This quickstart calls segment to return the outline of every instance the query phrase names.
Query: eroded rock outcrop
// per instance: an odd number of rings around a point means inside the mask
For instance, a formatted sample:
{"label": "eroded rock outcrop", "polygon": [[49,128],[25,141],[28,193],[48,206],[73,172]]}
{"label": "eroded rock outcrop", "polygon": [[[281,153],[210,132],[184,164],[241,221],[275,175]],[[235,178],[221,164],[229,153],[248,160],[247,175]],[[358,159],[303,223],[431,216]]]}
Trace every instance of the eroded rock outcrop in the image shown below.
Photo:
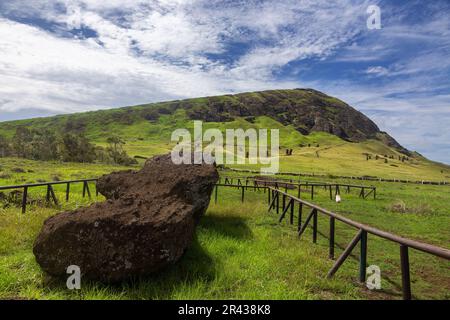
{"label": "eroded rock outcrop", "polygon": [[66,275],[66,270],[69,265],[76,265],[80,267],[83,277],[108,282],[116,282],[131,276],[148,274],[159,270],[179,259],[191,243],[197,223],[208,207],[212,190],[219,176],[214,165],[174,165],[168,155],[154,157],[147,161],[143,169],[137,172],[131,171],[119,172],[104,176],[98,181],[98,190],[109,200],[73,211],[61,213],[46,220],[42,229],[35,242],[33,250],[37,261],[44,271],[53,276]]}

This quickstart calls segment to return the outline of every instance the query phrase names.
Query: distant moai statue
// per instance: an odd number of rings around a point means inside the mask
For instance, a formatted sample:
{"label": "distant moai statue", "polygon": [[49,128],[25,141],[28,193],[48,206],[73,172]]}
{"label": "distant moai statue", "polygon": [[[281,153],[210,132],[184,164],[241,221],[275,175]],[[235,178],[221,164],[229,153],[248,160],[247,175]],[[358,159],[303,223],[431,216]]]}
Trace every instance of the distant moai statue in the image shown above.
{"label": "distant moai statue", "polygon": [[311,144],[308,144],[308,147],[311,147]]}
{"label": "distant moai statue", "polygon": [[375,158],[377,160],[379,160],[379,156],[377,154]]}
{"label": "distant moai statue", "polygon": [[388,163],[388,159],[386,157],[384,162],[387,163]]}

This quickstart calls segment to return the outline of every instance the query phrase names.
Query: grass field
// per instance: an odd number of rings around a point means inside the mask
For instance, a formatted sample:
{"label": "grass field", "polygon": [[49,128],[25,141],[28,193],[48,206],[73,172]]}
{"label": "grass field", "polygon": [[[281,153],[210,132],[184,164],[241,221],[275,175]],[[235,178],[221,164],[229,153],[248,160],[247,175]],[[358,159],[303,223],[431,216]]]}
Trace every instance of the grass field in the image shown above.
{"label": "grass field", "polygon": [[[380,141],[372,140],[356,143],[345,141],[334,135],[323,132],[314,132],[308,135],[303,135],[290,125],[286,126],[269,117],[261,116],[250,122],[243,118],[238,117],[229,122],[203,122],[203,129],[215,128],[223,132],[227,129],[278,129],[280,137],[280,162],[283,171],[308,172],[342,175],[369,175],[386,178],[441,181],[450,181],[450,166],[431,161],[415,153],[408,161],[403,162],[399,160],[399,156],[404,156],[397,150],[389,147]],[[113,133],[122,137],[125,142],[124,149],[132,156],[142,156],[146,157],[169,152],[176,143],[170,140],[172,132],[176,129],[185,128],[193,132],[193,121],[187,117],[185,110],[180,109],[171,114],[161,115],[157,121],[148,121],[141,118],[136,120],[131,124],[126,124],[116,121],[100,122],[121,110],[108,110],[95,113],[78,114],[70,116],[86,123],[85,134],[95,145],[106,146],[107,138]],[[2,123],[0,127],[0,135],[10,138],[14,135],[15,128],[20,125],[25,125],[30,128],[63,128],[69,116],[60,116],[56,117],[24,120]],[[293,156],[285,156],[285,148],[293,148]],[[373,158],[367,162],[365,154],[370,154]],[[257,166],[245,165],[247,169]],[[388,156],[387,163],[384,156]],[[238,168],[243,166],[234,165]]]}
{"label": "grass field", "polygon": [[[358,283],[358,247],[354,252],[352,258],[348,259],[331,281],[324,277],[334,262],[328,259],[328,239],[320,234],[317,244],[312,244],[310,230],[299,240],[296,234],[296,228],[285,222],[279,224],[277,215],[267,213],[266,194],[247,191],[245,202],[240,204],[240,192],[234,189],[219,189],[219,204],[211,203],[209,210],[197,229],[197,236],[191,247],[179,263],[157,275],[140,279],[134,279],[116,286],[110,286],[97,283],[82,283],[82,290],[75,292],[67,290],[63,280],[50,279],[43,274],[35,261],[31,250],[33,242],[45,218],[61,211],[89,204],[89,199],[81,197],[81,185],[73,185],[70,203],[62,203],[62,207],[30,207],[27,214],[22,215],[18,207],[0,208],[0,298],[27,299],[310,299],[401,299],[401,285],[398,246],[369,235],[368,250],[368,263],[378,265],[382,273],[382,291],[369,291]],[[378,200],[360,200],[357,193],[346,194],[342,191],[343,202],[339,204],[329,200],[327,191],[316,189],[315,203],[353,219],[397,234],[444,247],[448,246],[450,235],[450,194],[448,186],[436,186],[390,183],[376,183]],[[92,177],[124,168],[97,164],[83,165],[37,162],[11,158],[1,160],[3,179],[0,175],[0,185],[4,185],[51,180],[55,174],[61,180]],[[448,262],[410,249],[412,287],[414,298],[423,299],[450,299],[450,270]],[[357,231],[338,222],[336,228],[337,256]],[[325,235],[328,231],[328,218],[319,216],[319,233]],[[45,197],[45,189],[30,191],[30,197],[37,199]],[[64,185],[55,188],[58,199],[63,199]],[[12,172],[19,167],[26,172]]]}

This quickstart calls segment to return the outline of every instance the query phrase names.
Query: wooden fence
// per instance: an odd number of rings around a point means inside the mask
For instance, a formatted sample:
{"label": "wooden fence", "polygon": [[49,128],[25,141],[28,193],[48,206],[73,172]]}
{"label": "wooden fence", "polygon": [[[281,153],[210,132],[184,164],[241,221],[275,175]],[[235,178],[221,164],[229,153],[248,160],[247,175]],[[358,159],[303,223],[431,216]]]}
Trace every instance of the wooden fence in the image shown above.
{"label": "wooden fence", "polygon": [[[313,204],[272,186],[256,185],[252,185],[249,190],[259,190],[263,189],[267,194],[268,212],[275,211],[279,217],[278,219],[281,223],[288,215],[291,226],[295,223],[295,216],[297,219],[297,230],[299,238],[303,235],[308,226],[312,225],[312,242],[317,243],[318,227],[318,213],[329,217],[329,258],[334,260],[335,254],[335,236],[336,220],[357,229],[357,233],[337,259],[327,275],[328,279],[334,276],[334,275],[349,256],[358,243],[360,244],[359,273],[359,281],[363,284],[366,280],[367,256],[367,245],[368,239],[367,235],[370,234],[398,244],[399,245],[401,276],[402,274],[402,287],[403,299],[408,300],[412,299],[411,288],[410,273],[409,248],[413,249],[436,256],[443,259],[450,260],[450,250],[403,237],[359,223],[345,217]],[[245,196],[245,192],[250,187],[241,184],[223,183],[219,183],[215,185],[214,196],[216,204],[218,200],[218,191],[219,187],[231,187],[240,189],[241,195],[241,201],[244,202]],[[303,212],[305,208],[309,208],[310,211],[303,222]]]}
{"label": "wooden fence", "polygon": [[275,180],[263,180],[250,177],[232,177],[224,176],[226,177],[221,177],[219,183],[223,180],[225,184],[231,184],[235,183],[241,186],[258,188],[260,186],[273,186],[277,188],[284,188],[286,193],[288,189],[297,189],[297,197],[300,198],[302,193],[302,188],[307,189],[312,201],[314,198],[315,190],[322,188],[329,191],[330,201],[337,195],[341,195],[341,189],[345,191],[348,195],[353,188],[359,190],[359,197],[366,200],[368,196],[372,195],[375,201],[377,189],[375,186],[369,186],[349,184],[337,183],[315,182],[302,182],[284,181],[279,179]]}
{"label": "wooden fence", "polygon": [[[306,177],[333,178],[346,179],[356,180],[371,181],[385,182],[408,183],[415,184],[438,185],[443,185],[450,186],[450,181],[437,181],[419,180],[397,179],[391,179],[383,178],[368,176],[348,176],[328,174],[318,173],[309,173],[287,172],[280,172],[275,175],[291,176]],[[224,171],[230,171],[242,173],[247,173],[258,174],[261,172],[256,170],[240,169],[226,167],[221,169]]]}
{"label": "wooden fence", "polygon": [[[70,188],[72,184],[79,183],[83,183],[83,189],[82,193],[84,198],[87,194],[91,199],[91,193],[89,187],[89,182],[93,182],[97,183],[98,179],[83,179],[79,180],[62,181],[54,182],[46,182],[40,183],[19,185],[7,186],[0,186],[0,191],[9,190],[22,190],[22,200],[21,205],[22,209],[22,213],[26,213],[27,206],[28,192],[30,188],[46,187],[46,200],[49,204],[52,200],[56,205],[60,204],[55,194],[53,187],[55,185],[66,185],[66,192],[65,199],[68,203],[70,196]],[[96,187],[96,193],[98,196],[98,191]]]}

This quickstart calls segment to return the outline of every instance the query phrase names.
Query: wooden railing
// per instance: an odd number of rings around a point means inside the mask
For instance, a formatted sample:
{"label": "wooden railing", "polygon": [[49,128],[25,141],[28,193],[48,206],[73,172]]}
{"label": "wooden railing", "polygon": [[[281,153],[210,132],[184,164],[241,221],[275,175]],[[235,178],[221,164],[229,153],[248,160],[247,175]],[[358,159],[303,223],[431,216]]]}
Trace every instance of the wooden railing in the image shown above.
{"label": "wooden railing", "polygon": [[341,188],[348,194],[353,189],[359,190],[359,198],[366,199],[369,195],[373,195],[373,199],[376,199],[377,188],[374,186],[368,186],[351,184],[319,182],[293,182],[292,180],[288,181],[278,179],[276,180],[265,180],[249,177],[232,177],[226,176],[220,178],[220,182],[224,181],[223,184],[231,184],[235,183],[241,186],[257,188],[261,186],[267,187],[268,186],[275,186],[277,189],[284,188],[287,193],[287,189],[297,189],[297,197],[300,198],[302,193],[302,188],[307,189],[312,201],[314,198],[315,191],[319,188],[324,188],[325,190],[329,190],[329,196],[331,201],[337,195],[341,195]]}
{"label": "wooden railing", "polygon": [[[92,179],[86,179],[65,181],[49,182],[38,183],[32,184],[16,185],[10,186],[0,186],[0,191],[9,190],[22,190],[22,200],[21,205],[22,209],[22,213],[26,213],[27,206],[28,192],[30,188],[33,188],[47,186],[46,196],[46,200],[48,204],[52,201],[58,206],[59,202],[55,194],[53,187],[55,185],[66,185],[65,197],[66,201],[69,201],[70,195],[70,188],[72,184],[79,183],[83,183],[83,189],[82,193],[84,198],[87,194],[91,199],[91,193],[89,187],[89,182],[97,182],[98,179],[94,178]],[[98,191],[96,187],[96,193],[98,196]]]}
{"label": "wooden railing", "polygon": [[[354,180],[386,182],[407,183],[415,184],[434,185],[443,185],[450,186],[450,181],[441,181],[419,180],[400,179],[392,178],[384,178],[368,176],[349,176],[329,174],[319,173],[310,173],[288,172],[279,172],[275,175],[291,176],[304,177],[333,178],[345,179]],[[229,171],[241,173],[247,173],[258,174],[261,172],[257,170],[242,169],[230,168],[226,167],[221,170],[225,171]]]}
{"label": "wooden railing", "polygon": [[[352,220],[283,191],[276,187],[260,185],[246,186],[242,184],[220,183],[215,185],[214,196],[216,204],[218,200],[218,191],[219,187],[231,187],[240,189],[241,193],[241,201],[244,202],[246,190],[263,190],[267,193],[268,211],[270,212],[275,211],[279,216],[278,221],[282,222],[288,215],[291,226],[295,223],[295,217],[297,217],[297,228],[298,236],[301,237],[309,225],[312,224],[312,242],[317,243],[318,227],[318,214],[322,214],[329,217],[329,258],[334,260],[335,254],[335,233],[336,221],[339,221],[349,226],[357,229],[357,233],[337,259],[327,275],[328,279],[334,276],[334,275],[349,256],[358,243],[360,244],[359,273],[359,279],[362,283],[366,281],[367,255],[367,244],[368,240],[367,235],[371,234],[376,236],[398,244],[400,251],[400,260],[402,280],[402,287],[403,299],[408,300],[412,299],[410,280],[409,248],[433,255],[443,259],[450,260],[450,250],[418,241],[402,237]],[[309,208],[310,211],[303,222],[303,214],[304,208]]]}

